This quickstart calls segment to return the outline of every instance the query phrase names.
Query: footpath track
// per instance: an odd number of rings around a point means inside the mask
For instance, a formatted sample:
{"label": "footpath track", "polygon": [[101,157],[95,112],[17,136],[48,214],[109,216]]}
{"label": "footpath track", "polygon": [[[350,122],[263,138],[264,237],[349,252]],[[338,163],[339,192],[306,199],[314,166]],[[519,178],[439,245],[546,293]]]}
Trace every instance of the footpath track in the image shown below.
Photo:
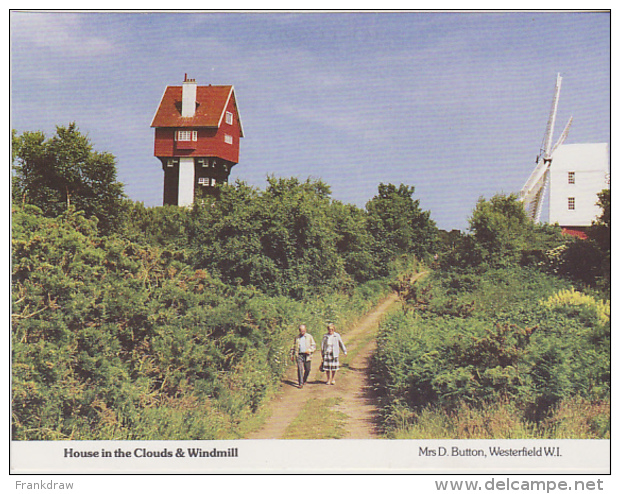
{"label": "footpath track", "polygon": [[[355,327],[341,336],[351,357],[341,355],[341,369],[336,378],[336,385],[325,385],[324,374],[319,372],[320,358],[320,350],[315,353],[312,363],[312,369],[307,383],[302,390],[297,387],[296,366],[290,365],[281,384],[279,392],[270,405],[271,414],[262,428],[247,436],[247,439],[282,439],[289,426],[300,414],[309,400],[327,400],[335,397],[339,403],[333,408],[346,416],[344,439],[365,439],[380,438],[381,430],[378,420],[379,412],[370,379],[370,362],[376,346],[376,335],[380,321],[398,299],[397,293],[392,293],[376,307],[362,318]],[[418,273],[411,281],[416,280],[425,273]]]}

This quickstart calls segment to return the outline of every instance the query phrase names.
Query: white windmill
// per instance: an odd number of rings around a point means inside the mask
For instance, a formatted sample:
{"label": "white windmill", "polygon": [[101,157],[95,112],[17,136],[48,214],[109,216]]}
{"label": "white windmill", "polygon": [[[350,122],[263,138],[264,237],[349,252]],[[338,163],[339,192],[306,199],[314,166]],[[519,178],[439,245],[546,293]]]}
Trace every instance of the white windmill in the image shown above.
{"label": "white windmill", "polygon": [[523,201],[526,212],[532,220],[537,223],[540,221],[544,196],[549,183],[550,173],[550,168],[555,150],[565,141],[572,122],[572,116],[569,120],[556,144],[552,146],[552,141],[554,130],[562,78],[559,73],[557,77],[555,91],[546,130],[541,147],[540,152],[536,160],[537,165],[532,173],[519,193],[519,200]]}

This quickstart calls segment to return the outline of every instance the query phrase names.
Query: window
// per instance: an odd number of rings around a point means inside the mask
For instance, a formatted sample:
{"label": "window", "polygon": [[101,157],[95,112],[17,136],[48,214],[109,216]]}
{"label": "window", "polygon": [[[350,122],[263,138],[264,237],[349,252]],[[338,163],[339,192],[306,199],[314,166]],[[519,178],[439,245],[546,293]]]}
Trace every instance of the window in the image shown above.
{"label": "window", "polygon": [[204,168],[210,167],[214,168],[216,163],[216,161],[214,158],[211,162],[210,158],[197,158],[196,160],[197,164]]}
{"label": "window", "polygon": [[568,209],[571,210],[575,210],[575,198],[573,197],[569,197],[568,200]]}
{"label": "window", "polygon": [[184,131],[177,131],[177,141],[183,142],[190,141],[191,139],[191,131],[187,131],[183,130]]}
{"label": "window", "polygon": [[197,141],[197,131],[183,130],[179,130],[176,134],[176,140],[180,142],[184,142]]}
{"label": "window", "polygon": [[217,182],[215,178],[205,177],[199,177],[198,180],[198,184],[205,186],[216,186]]}
{"label": "window", "polygon": [[179,159],[177,158],[168,158],[166,161],[166,166],[170,168],[175,166],[179,164]]}
{"label": "window", "polygon": [[228,144],[233,144],[233,137],[231,135],[225,134],[224,139],[224,141]]}
{"label": "window", "polygon": [[226,114],[226,123],[230,125],[234,124],[233,123],[233,115],[232,113],[227,111]]}
{"label": "window", "polygon": [[575,172],[568,172],[568,184],[575,184]]}

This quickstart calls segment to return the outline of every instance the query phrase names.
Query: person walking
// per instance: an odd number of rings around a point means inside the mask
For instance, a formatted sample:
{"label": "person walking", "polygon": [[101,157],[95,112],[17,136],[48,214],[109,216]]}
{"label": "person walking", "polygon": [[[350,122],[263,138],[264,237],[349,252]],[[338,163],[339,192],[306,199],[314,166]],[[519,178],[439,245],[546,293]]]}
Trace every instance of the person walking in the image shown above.
{"label": "person walking", "polygon": [[323,337],[321,342],[322,366],[323,369],[326,373],[326,384],[336,385],[335,379],[339,367],[339,359],[340,349],[344,352],[345,356],[348,353],[339,333],[335,332],[335,325],[331,322],[327,327],[327,332]]}
{"label": "person walking", "polygon": [[299,327],[299,333],[295,339],[291,351],[291,360],[297,364],[298,382],[298,387],[302,389],[308,378],[311,368],[311,363],[312,355],[316,350],[316,344],[314,339],[311,334],[307,333],[307,327],[302,323]]}

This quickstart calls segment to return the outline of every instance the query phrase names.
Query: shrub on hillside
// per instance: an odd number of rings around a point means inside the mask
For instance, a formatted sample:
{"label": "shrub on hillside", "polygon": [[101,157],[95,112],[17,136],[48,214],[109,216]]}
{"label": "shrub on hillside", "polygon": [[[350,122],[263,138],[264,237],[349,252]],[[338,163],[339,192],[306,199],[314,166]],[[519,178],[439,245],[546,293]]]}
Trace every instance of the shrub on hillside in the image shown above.
{"label": "shrub on hillside", "polygon": [[[428,305],[414,312],[398,313],[387,319],[379,332],[378,349],[373,362],[377,388],[383,390],[387,416],[391,417],[405,405],[414,415],[427,406],[448,412],[464,405],[478,410],[500,400],[506,400],[519,409],[524,419],[539,423],[549,417],[561,401],[576,397],[593,402],[610,399],[610,326],[607,318],[608,304],[574,291],[562,291],[563,283],[555,278],[524,268],[513,268],[509,270],[491,270],[476,279],[475,284],[459,285],[455,291],[457,276],[454,272],[444,278],[439,272],[430,278],[432,299]],[[472,313],[462,311],[470,304],[474,309]]]}
{"label": "shrub on hillside", "polygon": [[256,288],[226,285],[208,272],[186,264],[184,252],[98,234],[96,221],[70,211],[56,218],[47,218],[33,205],[13,210],[12,402],[14,439],[199,439],[239,437],[241,424],[254,415],[279,380],[287,364],[286,357],[297,326],[303,320],[318,339],[329,319],[344,327],[384,293],[386,287],[380,283],[353,290],[351,295],[339,294],[302,303],[286,297],[268,297]]}

